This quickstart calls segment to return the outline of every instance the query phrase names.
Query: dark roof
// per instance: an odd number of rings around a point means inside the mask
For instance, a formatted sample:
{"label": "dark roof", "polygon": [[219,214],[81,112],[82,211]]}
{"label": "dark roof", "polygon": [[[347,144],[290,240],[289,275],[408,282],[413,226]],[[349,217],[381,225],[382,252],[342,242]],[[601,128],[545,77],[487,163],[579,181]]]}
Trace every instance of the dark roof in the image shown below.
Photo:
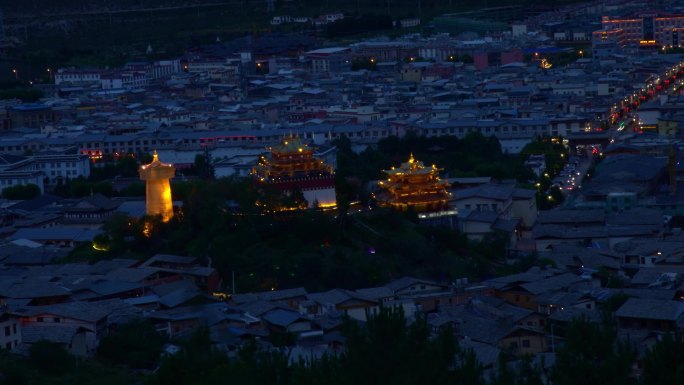
{"label": "dark roof", "polygon": [[276,308],[284,308],[283,306],[273,302],[266,301],[260,300],[244,303],[238,306],[239,309],[250,315],[257,317],[261,316],[263,314]]}
{"label": "dark roof", "polygon": [[267,322],[271,324],[279,326],[286,327],[297,321],[301,320],[308,321],[299,314],[299,313],[282,309],[275,309],[264,314],[261,318]]}
{"label": "dark roof", "polygon": [[394,291],[386,286],[379,286],[381,287],[365,288],[356,290],[357,293],[364,297],[369,298],[376,300],[379,300],[383,298],[389,298],[394,297]]}
{"label": "dark roof", "polygon": [[23,201],[12,205],[8,207],[8,210],[15,211],[13,210],[32,211],[37,210],[49,205],[51,205],[61,201],[63,198],[54,195],[48,194],[44,194],[39,196],[32,199]]}
{"label": "dark roof", "polygon": [[27,158],[22,156],[13,155],[5,153],[1,154],[0,155],[0,166],[5,166],[12,165],[25,160],[29,158]]}
{"label": "dark roof", "polygon": [[538,267],[535,266],[527,271],[522,273],[513,274],[505,276],[494,278],[483,282],[488,286],[495,288],[501,288],[512,285],[517,284],[533,282],[541,280],[551,275],[551,272],[543,271]]}
{"label": "dark roof", "polygon": [[71,291],[59,285],[53,283],[35,280],[31,281],[11,282],[3,282],[0,286],[0,296],[11,298],[24,299],[42,298],[68,296],[71,294]]}
{"label": "dark roof", "polygon": [[189,265],[195,262],[197,258],[193,257],[182,256],[167,254],[156,254],[141,264],[141,267],[151,266],[158,262],[165,263],[176,264]]}
{"label": "dark roof", "polygon": [[272,301],[279,301],[292,298],[303,297],[307,295],[306,290],[302,287],[298,288],[252,293],[234,294],[232,297],[232,302],[236,304],[240,304],[259,300]]}
{"label": "dark roof", "polygon": [[66,211],[73,212],[81,212],[104,211],[108,211],[115,210],[119,206],[119,202],[114,201],[100,194],[95,194],[95,195],[88,197],[83,198],[76,202],[66,209]]}
{"label": "dark roof", "polygon": [[559,275],[540,280],[519,285],[523,288],[531,293],[539,295],[546,292],[564,289],[574,284],[582,281],[582,277],[571,273]]}
{"label": "dark roof", "polygon": [[625,288],[620,288],[618,289],[603,289],[606,290],[613,290],[609,293],[614,294],[621,293],[631,297],[646,299],[669,300],[674,300],[678,290],[672,289],[659,289]]}
{"label": "dark roof", "polygon": [[662,229],[662,225],[610,226],[597,225],[578,227],[571,225],[548,225],[538,224],[533,230],[533,239],[563,239],[572,240],[597,239],[611,237],[646,236],[654,236]]}
{"label": "dark roof", "polygon": [[488,223],[488,224],[493,225],[496,223],[499,217],[498,213],[491,211],[479,211],[475,210],[467,213],[464,217],[460,218],[461,221]]}
{"label": "dark roof", "polygon": [[553,321],[564,322],[570,322],[574,320],[584,319],[590,322],[598,322],[601,320],[601,316],[599,312],[595,310],[591,310],[570,306],[572,307],[566,307],[561,310],[555,312],[549,316],[549,319]]}
{"label": "dark roof", "polygon": [[511,199],[516,189],[512,186],[487,184],[489,185],[481,185],[476,187],[459,190],[454,191],[454,200],[468,199],[469,198],[476,197],[495,200],[504,200]]}
{"label": "dark roof", "polygon": [[315,301],[320,304],[330,304],[337,305],[341,304],[350,300],[356,300],[373,303],[378,301],[373,299],[365,297],[359,293],[348,290],[340,289],[333,289],[326,292],[313,293],[309,293],[307,296],[308,299]]}
{"label": "dark roof", "polygon": [[606,219],[606,224],[612,226],[621,226],[644,225],[662,226],[664,222],[663,213],[664,211],[644,208],[636,208],[617,213],[609,214]]}
{"label": "dark roof", "polygon": [[198,288],[194,281],[190,279],[181,279],[183,280],[178,280],[168,283],[153,286],[151,289],[154,293],[160,296],[164,296],[172,293],[179,290],[190,291],[197,291]]}
{"label": "dark roof", "polygon": [[16,233],[11,236],[11,240],[22,239],[26,239],[38,241],[45,240],[60,241],[91,242],[100,231],[99,230],[91,229],[67,227],[52,227],[48,228],[29,228],[19,229]]}
{"label": "dark roof", "polygon": [[669,300],[662,300],[635,298],[629,298],[616,312],[616,317],[640,318],[645,319],[660,320],[675,321],[679,319],[684,311],[684,302]]}
{"label": "dark roof", "polygon": [[214,302],[213,298],[209,297],[207,294],[197,291],[180,290],[176,290],[159,298],[159,303],[164,306],[170,308],[176,307],[200,297],[205,299],[211,302]]}
{"label": "dark roof", "polygon": [[10,243],[0,246],[0,260],[5,265],[41,265],[48,264],[58,258],[64,257],[70,252],[64,248],[52,247],[44,247],[31,248]]}
{"label": "dark roof", "polygon": [[157,273],[158,271],[157,269],[145,268],[118,268],[106,274],[107,279],[115,280],[119,280],[127,282],[141,282],[150,276]]}
{"label": "dark roof", "polygon": [[385,286],[391,290],[395,293],[400,290],[405,289],[413,285],[418,284],[422,284],[438,286],[446,286],[435,281],[434,281],[412,277],[404,277],[397,279],[386,284]]}
{"label": "dark roof", "polygon": [[139,262],[132,259],[113,259],[111,260],[103,260],[96,263],[92,265],[89,265],[91,274],[105,274],[111,271],[120,268],[132,267]]}
{"label": "dark roof", "polygon": [[566,210],[559,209],[555,210],[539,211],[538,223],[543,224],[570,224],[593,223],[604,223],[606,214],[603,209],[599,210]]}
{"label": "dark roof", "polygon": [[537,296],[537,304],[548,304],[557,305],[561,307],[571,306],[579,302],[583,298],[585,297],[585,294],[578,292],[554,291],[550,292],[544,293]]}
{"label": "dark roof", "polygon": [[104,296],[123,293],[134,290],[144,288],[141,284],[137,283],[133,283],[120,281],[104,281],[91,285],[88,289],[95,293],[99,295]]}
{"label": "dark roof", "polygon": [[96,302],[70,302],[45,306],[34,306],[16,309],[15,312],[21,315],[35,316],[45,314],[49,314],[89,322],[97,322],[106,317],[115,310],[115,306],[110,306],[110,302],[104,301]]}
{"label": "dark roof", "polygon": [[53,326],[42,325],[38,326],[22,326],[21,331],[22,343],[32,344],[44,340],[54,342],[60,344],[71,344],[75,335],[84,328],[74,325],[61,325]]}

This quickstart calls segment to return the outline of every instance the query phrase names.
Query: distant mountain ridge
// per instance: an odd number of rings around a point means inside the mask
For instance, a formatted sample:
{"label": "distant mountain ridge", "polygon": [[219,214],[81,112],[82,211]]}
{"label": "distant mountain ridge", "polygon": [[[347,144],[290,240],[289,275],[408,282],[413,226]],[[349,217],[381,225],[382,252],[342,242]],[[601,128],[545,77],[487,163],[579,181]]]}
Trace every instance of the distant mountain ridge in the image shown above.
{"label": "distant mountain ridge", "polygon": [[25,1],[12,1],[0,5],[0,9],[9,17],[16,16],[23,16],[31,14],[41,15],[50,14],[89,12],[105,12],[154,8],[179,7],[208,4],[234,3],[237,5],[242,2],[238,0],[229,1],[225,0],[119,0],[115,1],[107,0],[27,0]]}

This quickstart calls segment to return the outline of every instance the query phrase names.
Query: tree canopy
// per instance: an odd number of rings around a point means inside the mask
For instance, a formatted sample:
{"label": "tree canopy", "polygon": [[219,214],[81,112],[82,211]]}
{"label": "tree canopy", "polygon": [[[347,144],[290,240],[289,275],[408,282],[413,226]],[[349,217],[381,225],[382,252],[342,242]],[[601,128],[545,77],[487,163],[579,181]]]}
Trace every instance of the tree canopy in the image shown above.
{"label": "tree canopy", "polygon": [[40,195],[41,193],[40,187],[34,184],[27,184],[23,185],[18,185],[4,188],[2,191],[3,198],[11,200],[25,200],[32,199]]}

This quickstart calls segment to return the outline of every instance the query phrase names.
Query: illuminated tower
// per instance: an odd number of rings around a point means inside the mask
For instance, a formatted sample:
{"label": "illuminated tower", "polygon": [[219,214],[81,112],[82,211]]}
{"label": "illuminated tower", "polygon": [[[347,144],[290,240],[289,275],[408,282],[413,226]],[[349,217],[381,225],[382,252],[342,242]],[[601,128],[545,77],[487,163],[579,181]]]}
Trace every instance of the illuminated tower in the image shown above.
{"label": "illuminated tower", "polygon": [[[441,170],[434,165],[430,167],[415,159],[411,153],[408,162],[403,163],[397,168],[393,167],[389,170],[382,171],[388,176],[386,181],[380,181],[379,186],[383,190],[375,197],[380,206],[392,208],[399,211],[405,211],[410,208],[419,213],[440,213],[451,214],[449,203],[452,194],[448,191],[449,184],[440,178],[438,174]],[[426,215],[420,216],[418,217],[428,217]]]}
{"label": "illuminated tower", "polygon": [[291,134],[289,138],[283,138],[281,144],[270,148],[270,157],[262,156],[252,171],[252,175],[259,184],[272,186],[287,195],[298,189],[302,192],[304,198],[307,202],[308,207],[331,208],[336,206],[335,177],[333,167],[314,156],[314,149],[301,141],[298,135],[294,138]]}
{"label": "illuminated tower", "polygon": [[164,222],[170,220],[173,215],[173,209],[170,184],[169,180],[175,176],[175,167],[171,164],[166,164],[159,161],[156,150],[153,155],[153,161],[149,164],[140,166],[139,171],[140,179],[146,181],[146,214],[152,216],[157,215],[161,215]]}

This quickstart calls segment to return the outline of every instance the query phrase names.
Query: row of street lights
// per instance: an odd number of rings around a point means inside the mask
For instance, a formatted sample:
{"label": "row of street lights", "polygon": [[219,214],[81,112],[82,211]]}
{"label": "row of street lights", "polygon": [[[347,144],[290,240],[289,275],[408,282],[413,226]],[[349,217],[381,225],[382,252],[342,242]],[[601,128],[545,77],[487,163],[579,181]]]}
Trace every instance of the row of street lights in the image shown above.
{"label": "row of street lights", "polygon": [[669,85],[673,87],[672,91],[676,92],[678,88],[684,85],[680,77],[684,75],[684,61],[667,70],[663,75],[663,81],[660,76],[650,81],[641,89],[641,93],[635,92],[631,95],[626,95],[624,99],[614,104],[610,111],[609,121],[611,125],[617,124],[619,119],[625,114],[628,114],[637,109],[644,102],[656,97],[659,92],[667,92]]}

